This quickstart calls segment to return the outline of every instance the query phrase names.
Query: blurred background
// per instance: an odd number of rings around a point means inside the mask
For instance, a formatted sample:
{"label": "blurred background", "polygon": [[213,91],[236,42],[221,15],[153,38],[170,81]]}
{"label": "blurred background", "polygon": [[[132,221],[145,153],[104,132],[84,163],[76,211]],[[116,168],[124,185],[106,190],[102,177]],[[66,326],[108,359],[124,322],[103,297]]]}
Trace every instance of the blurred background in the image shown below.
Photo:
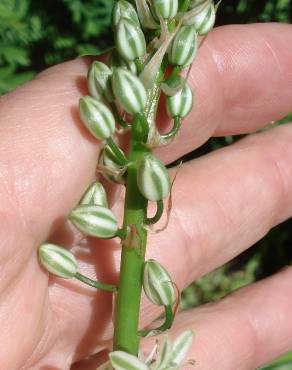
{"label": "blurred background", "polygon": [[[0,94],[5,94],[33,77],[38,72],[54,64],[85,54],[95,54],[107,49],[113,44],[112,33],[109,27],[113,0],[0,0]],[[204,303],[217,300],[236,289],[275,272],[284,266],[290,264],[292,259],[292,219],[273,229],[266,237],[233,261],[195,282],[183,292],[182,306],[186,309]],[[217,25],[236,23],[244,23],[273,21],[290,23],[292,19],[292,0],[224,0],[218,12]],[[204,146],[184,157],[185,161],[213,150],[232,143],[240,137],[227,137],[219,139],[211,139]],[[264,369],[292,370],[292,354],[287,355]],[[276,124],[283,124],[292,118],[291,114]]]}

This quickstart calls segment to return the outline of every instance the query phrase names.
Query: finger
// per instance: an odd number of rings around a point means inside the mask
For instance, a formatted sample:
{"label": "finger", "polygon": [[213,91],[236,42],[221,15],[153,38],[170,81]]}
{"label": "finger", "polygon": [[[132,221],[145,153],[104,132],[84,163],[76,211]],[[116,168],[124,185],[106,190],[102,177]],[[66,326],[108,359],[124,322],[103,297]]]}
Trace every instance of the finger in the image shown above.
{"label": "finger", "polygon": [[[175,283],[182,288],[199,277],[232,259],[260,239],[274,226],[292,215],[292,195],[290,191],[292,184],[292,125],[286,125],[266,132],[251,136],[232,146],[220,150],[183,166],[178,176],[173,189],[173,209],[167,231],[156,235],[149,234],[147,258],[153,258],[159,261],[170,273]],[[66,297],[66,311],[70,311],[76,324],[73,329],[75,335],[68,335],[74,348],[86,331],[88,338],[93,338],[92,346],[79,346],[76,359],[80,359],[86,350],[93,350],[97,343],[107,345],[112,335],[111,315],[104,316],[110,309],[110,300],[100,299],[102,293],[96,293],[97,301],[79,292],[80,287],[71,290],[60,281],[51,291],[51,301],[62,310],[61,297]],[[111,241],[103,242],[97,241],[86,246],[74,249],[80,262],[80,270],[93,278],[115,284],[120,256],[120,248]],[[160,311],[144,301],[143,317],[141,323],[141,327],[150,323]],[[94,317],[92,327],[87,323],[90,316]],[[97,336],[95,330],[96,326],[101,327]],[[66,325],[71,326],[71,316]],[[88,258],[82,258],[82,254]]]}
{"label": "finger", "polygon": [[292,125],[288,124],[259,134],[252,135],[240,141],[236,144],[214,152],[191,162],[184,164],[173,187],[173,208],[167,232],[157,235],[150,235],[151,257],[163,261],[178,280],[180,286],[184,286],[190,282],[230,260],[262,238],[273,227],[292,216],[292,195],[290,191],[292,184]]}
{"label": "finger", "polygon": [[207,38],[194,62],[189,81],[195,94],[195,103],[191,114],[183,121],[179,137],[171,147],[170,152],[167,147],[161,149],[160,153],[166,161],[171,161],[201,145],[211,136],[232,135],[255,131],[273,121],[281,118],[291,112],[292,98],[290,93],[292,85],[292,68],[291,63],[292,51],[285,46],[292,41],[292,26],[281,24],[253,24],[251,25],[235,25],[216,28]]}
{"label": "finger", "polygon": [[[26,262],[32,250],[51,232],[63,221],[71,207],[77,202],[80,195],[85,189],[95,172],[95,165],[98,152],[97,141],[91,137],[80,122],[77,111],[78,97],[86,92],[84,85],[84,79],[88,66],[85,60],[76,60],[49,71],[23,87],[8,95],[1,98],[0,109],[1,124],[0,129],[0,140],[1,144],[0,163],[1,188],[0,193],[1,211],[3,215],[0,229],[1,237],[0,259],[1,267],[1,285],[5,286],[22,264]],[[14,263],[9,263],[12,258]]]}
{"label": "finger", "polygon": [[292,296],[292,269],[289,267],[272,277],[260,282],[239,290],[218,303],[210,304],[179,314],[171,331],[171,335],[174,339],[185,330],[192,329],[195,335],[192,347],[187,357],[195,360],[195,368],[199,370],[219,369],[230,370],[248,370],[255,369],[286,352],[290,351],[292,346],[292,318],[291,314]]}

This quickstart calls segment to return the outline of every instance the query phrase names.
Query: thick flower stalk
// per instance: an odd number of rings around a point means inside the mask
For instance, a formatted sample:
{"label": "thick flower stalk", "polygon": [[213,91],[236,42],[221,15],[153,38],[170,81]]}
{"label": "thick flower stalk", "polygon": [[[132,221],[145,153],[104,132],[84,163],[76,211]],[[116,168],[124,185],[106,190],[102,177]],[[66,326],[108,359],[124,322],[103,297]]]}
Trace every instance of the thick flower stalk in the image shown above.
{"label": "thick flower stalk", "polygon": [[[106,239],[119,237],[122,249],[119,284],[115,286],[92,280],[79,272],[77,262],[72,253],[61,247],[51,244],[43,244],[39,250],[39,260],[48,271],[60,278],[77,279],[93,287],[113,293],[115,301],[113,350],[110,354],[108,362],[102,365],[100,369],[134,370],[161,369],[180,369],[193,337],[192,331],[185,332],[173,343],[167,338],[147,360],[138,355],[141,338],[166,331],[171,327],[179,300],[179,292],[166,269],[159,262],[152,260],[145,261],[148,231],[164,215],[164,203],[170,195],[172,184],[167,168],[153,153],[153,148],[170,144],[178,134],[184,119],[191,111],[194,101],[193,94],[186,77],[200,47],[202,40],[214,26],[217,7],[212,0],[117,0],[113,8],[112,23],[116,48],[108,55],[107,62],[93,61],[87,75],[88,95],[81,98],[79,104],[80,117],[86,128],[99,142],[102,147],[97,167],[98,172],[108,181],[114,182],[118,186],[125,186],[124,217],[121,223],[109,208],[105,188],[98,182],[90,185],[77,206],[70,212],[69,219],[74,226],[86,236]],[[141,289],[152,303],[164,308],[165,317],[163,323],[156,329],[139,328]],[[166,133],[160,133],[157,110],[162,95],[165,95],[166,109],[170,122],[170,130]],[[129,131],[130,141],[129,149],[125,151],[118,146],[118,134]],[[147,212],[149,202],[156,203],[156,213],[149,219]]]}

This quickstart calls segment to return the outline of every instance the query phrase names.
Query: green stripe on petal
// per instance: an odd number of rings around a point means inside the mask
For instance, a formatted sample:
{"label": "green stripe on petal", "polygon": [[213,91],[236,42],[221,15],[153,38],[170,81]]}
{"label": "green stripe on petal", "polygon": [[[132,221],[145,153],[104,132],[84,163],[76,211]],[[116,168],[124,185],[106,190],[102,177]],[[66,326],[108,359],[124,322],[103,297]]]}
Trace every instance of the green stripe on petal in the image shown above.
{"label": "green stripe on petal", "polygon": [[158,355],[157,359],[155,363],[155,370],[159,370],[166,369],[169,363],[172,356],[172,343],[170,340],[168,336],[165,336],[164,340],[159,346],[158,351]]}
{"label": "green stripe on petal", "polygon": [[110,68],[105,64],[96,60],[92,64],[89,70],[87,78],[88,82],[88,89],[91,96],[98,100],[106,100],[110,102],[114,101],[111,84],[111,78],[112,72]]}
{"label": "green stripe on petal", "polygon": [[121,19],[121,18],[125,18],[131,20],[136,26],[140,26],[140,24],[138,16],[136,11],[133,5],[127,1],[125,0],[121,0],[117,1],[113,9],[112,22],[113,26],[116,27]]}
{"label": "green stripe on petal", "polygon": [[121,351],[114,351],[116,352],[111,352],[109,355],[111,363],[115,370],[149,370],[148,366],[138,359],[137,357],[125,352]]}
{"label": "green stripe on petal", "polygon": [[117,100],[123,109],[127,112],[131,114],[142,112],[146,104],[147,100],[147,94],[145,89],[142,83],[139,78],[129,71],[122,68],[115,68],[112,78],[112,85],[114,94]]}
{"label": "green stripe on petal", "polygon": [[132,61],[141,56],[145,54],[146,50],[146,43],[144,35],[140,27],[139,27],[129,19],[122,18],[119,22],[117,27],[116,40],[116,46],[119,53],[125,60]]}
{"label": "green stripe on petal", "polygon": [[[116,183],[121,184],[125,183],[125,168],[120,166],[121,165],[117,162],[113,152],[109,145],[105,145],[102,149],[99,159],[99,164],[106,167],[108,170],[109,168],[109,173],[106,172],[102,172],[103,177],[109,181],[112,182]],[[120,150],[122,155],[124,155],[120,148],[119,150]],[[111,175],[110,172],[111,172],[113,173]]]}
{"label": "green stripe on petal", "polygon": [[183,118],[187,116],[190,112],[192,110],[193,102],[193,96],[192,91],[188,84],[186,82],[181,91],[172,96],[170,96],[166,98],[166,102],[167,112],[169,116],[173,118],[178,117]]}
{"label": "green stripe on petal", "polygon": [[66,278],[71,278],[75,276],[77,272],[77,261],[74,255],[66,249],[50,243],[46,243],[41,245],[38,252],[40,263],[50,272],[55,275],[59,277]]}
{"label": "green stripe on petal", "polygon": [[106,192],[103,186],[100,182],[95,182],[87,189],[79,203],[79,205],[97,205],[105,207],[108,207],[107,197]]}
{"label": "green stripe on petal", "polygon": [[72,210],[70,214],[69,218],[76,228],[83,232],[85,235],[97,237],[106,239],[107,238],[111,238],[115,236],[118,229],[117,220],[112,211],[105,207],[99,206],[85,205],[81,205]]}
{"label": "green stripe on petal", "polygon": [[156,201],[161,200],[167,197],[170,191],[171,184],[170,179],[168,172],[166,168],[153,154],[148,154],[139,160],[137,167],[137,184],[140,191],[143,196],[147,199],[151,201]]}
{"label": "green stripe on petal", "polygon": [[188,330],[183,333],[174,341],[173,346],[173,351],[171,359],[171,363],[172,363],[178,366],[184,361],[188,351],[189,351],[191,345],[193,340],[194,335],[193,331],[189,330]]}
{"label": "green stripe on petal", "polygon": [[[215,6],[213,1],[207,0],[205,0],[198,3],[199,2],[194,2],[191,4],[191,8],[192,8],[191,12],[195,12],[193,16],[188,18],[184,23],[188,25],[194,25],[199,35],[205,35],[214,27],[216,16],[216,11]],[[196,12],[197,8],[198,12]]]}
{"label": "green stripe on petal", "polygon": [[157,14],[161,16],[165,19],[173,18],[177,13],[178,9],[178,0],[154,0],[154,7]]}
{"label": "green stripe on petal", "polygon": [[188,26],[182,26],[175,37],[172,43],[170,51],[168,57],[170,63],[176,65],[180,66],[185,67],[192,63],[194,58],[197,53],[198,47],[198,39],[196,30],[194,26],[186,25]]}
{"label": "green stripe on petal", "polygon": [[80,99],[79,108],[80,113],[80,117],[83,122],[92,135],[98,139],[103,140],[111,137],[115,130],[115,123],[114,116],[106,105],[102,103],[89,96],[85,96]]}
{"label": "green stripe on petal", "polygon": [[173,284],[170,276],[163,266],[157,262],[153,260],[149,260],[145,262],[143,274],[143,288],[146,295],[151,302],[157,305],[164,306],[172,306],[175,302],[175,292]]}

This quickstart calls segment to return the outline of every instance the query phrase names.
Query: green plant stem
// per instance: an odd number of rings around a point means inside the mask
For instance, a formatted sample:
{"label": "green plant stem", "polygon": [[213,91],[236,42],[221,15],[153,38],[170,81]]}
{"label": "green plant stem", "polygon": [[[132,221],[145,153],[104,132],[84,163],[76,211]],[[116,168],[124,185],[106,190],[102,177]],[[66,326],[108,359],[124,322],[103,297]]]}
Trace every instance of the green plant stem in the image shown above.
{"label": "green plant stem", "polygon": [[127,172],[126,191],[124,211],[124,222],[123,227],[126,231],[127,227],[134,224],[139,238],[139,243],[132,246],[123,244],[120,269],[120,281],[116,298],[113,349],[116,350],[121,350],[137,356],[138,355],[140,335],[138,331],[143,272],[147,239],[147,232],[143,225],[147,215],[148,200],[143,197],[138,188],[137,183],[137,164],[140,158],[142,158],[150,151],[144,143],[145,127],[145,118],[149,125],[156,115],[160,94],[159,84],[162,82],[167,63],[163,62],[153,87],[148,93],[148,101],[143,114],[137,115],[133,121],[132,134],[130,149],[128,157],[129,163]]}
{"label": "green plant stem", "polygon": [[136,176],[137,168],[136,164],[138,159],[145,155],[148,151],[145,146],[134,142],[130,151],[129,158],[131,163],[128,169],[124,217],[124,229],[131,225],[135,225],[140,239],[139,247],[132,247],[123,245],[122,252],[120,274],[120,280],[117,297],[115,321],[114,344],[114,350],[122,350],[134,355],[138,354],[139,343],[138,330],[141,292],[142,288],[142,279],[147,237],[147,233],[143,225],[145,218],[147,207],[147,200],[141,195],[137,186]]}
{"label": "green plant stem", "polygon": [[110,148],[112,151],[118,163],[122,166],[126,166],[128,163],[127,159],[126,158],[121,151],[115,142],[112,137],[111,137],[107,139],[107,143]]}
{"label": "green plant stem", "polygon": [[175,117],[173,126],[169,132],[160,136],[164,139],[169,139],[175,136],[179,131],[181,124],[181,118],[179,117]]}
{"label": "green plant stem", "polygon": [[147,225],[152,225],[158,222],[163,214],[164,206],[163,200],[161,200],[156,202],[156,208],[157,206],[156,212],[154,216],[150,218],[146,218],[146,219],[144,223]]}
{"label": "green plant stem", "polygon": [[108,292],[112,292],[112,293],[117,291],[117,287],[112,285],[99,282],[91,279],[77,272],[75,276],[75,278],[84,283],[88,285],[97,289],[103,290]]}
{"label": "green plant stem", "polygon": [[143,330],[139,333],[141,337],[145,337],[151,333],[151,332],[154,333],[158,334],[163,332],[171,328],[174,319],[174,315],[171,306],[165,306],[165,318],[163,324],[157,328],[153,329],[145,330]]}

